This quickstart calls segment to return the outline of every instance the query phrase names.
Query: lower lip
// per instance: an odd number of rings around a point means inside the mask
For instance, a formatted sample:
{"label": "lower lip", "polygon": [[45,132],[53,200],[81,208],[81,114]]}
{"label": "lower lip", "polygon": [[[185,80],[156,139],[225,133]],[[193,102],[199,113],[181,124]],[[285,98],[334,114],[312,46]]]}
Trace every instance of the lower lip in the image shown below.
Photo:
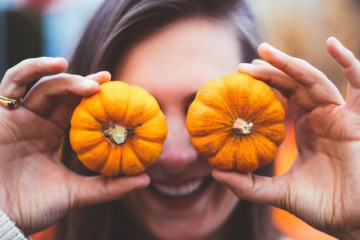
{"label": "lower lip", "polygon": [[197,191],[192,194],[188,196],[182,197],[173,197],[165,196],[157,192],[151,186],[149,190],[149,191],[153,197],[156,201],[158,203],[164,207],[167,208],[174,210],[175,209],[181,209],[188,208],[196,204],[208,191],[214,180],[212,179],[205,179],[203,185]]}

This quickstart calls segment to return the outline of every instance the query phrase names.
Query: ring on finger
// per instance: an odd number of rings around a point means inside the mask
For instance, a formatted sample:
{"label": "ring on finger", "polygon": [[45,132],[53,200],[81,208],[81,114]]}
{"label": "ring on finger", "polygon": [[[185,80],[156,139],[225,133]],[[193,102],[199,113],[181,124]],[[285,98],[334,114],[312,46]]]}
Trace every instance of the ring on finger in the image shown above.
{"label": "ring on finger", "polygon": [[13,110],[19,108],[21,105],[22,99],[14,99],[5,97],[0,95],[0,105],[9,110]]}

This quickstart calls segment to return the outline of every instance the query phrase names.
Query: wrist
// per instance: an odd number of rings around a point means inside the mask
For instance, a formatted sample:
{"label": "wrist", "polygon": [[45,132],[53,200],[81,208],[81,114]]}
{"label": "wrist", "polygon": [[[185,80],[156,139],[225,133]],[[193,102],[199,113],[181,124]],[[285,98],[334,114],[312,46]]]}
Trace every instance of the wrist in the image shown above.
{"label": "wrist", "polygon": [[15,240],[13,239],[20,240],[25,240],[26,238],[25,236],[20,229],[16,226],[14,222],[10,220],[10,219],[1,209],[0,211],[0,240]]}

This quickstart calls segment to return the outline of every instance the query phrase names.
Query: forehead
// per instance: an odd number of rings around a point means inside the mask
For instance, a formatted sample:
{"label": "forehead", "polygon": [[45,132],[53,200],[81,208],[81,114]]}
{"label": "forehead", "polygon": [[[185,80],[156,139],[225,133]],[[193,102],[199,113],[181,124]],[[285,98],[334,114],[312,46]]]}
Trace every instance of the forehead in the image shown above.
{"label": "forehead", "polygon": [[236,31],[232,25],[223,21],[218,21],[200,18],[181,19],[162,28],[151,35],[143,39],[138,43],[131,47],[118,64],[114,77],[118,80],[125,81],[134,85],[140,85],[146,89],[151,88],[152,85],[156,84],[160,85],[168,83],[191,81],[195,85],[201,86],[204,81],[219,77],[224,74],[236,71],[237,65],[241,60],[241,51]]}

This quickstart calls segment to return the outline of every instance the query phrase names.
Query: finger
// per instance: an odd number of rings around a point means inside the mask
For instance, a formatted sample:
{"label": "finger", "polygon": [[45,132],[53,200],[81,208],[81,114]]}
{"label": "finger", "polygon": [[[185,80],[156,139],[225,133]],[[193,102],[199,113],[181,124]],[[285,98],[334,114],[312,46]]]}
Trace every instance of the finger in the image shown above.
{"label": "finger", "polygon": [[268,44],[260,44],[258,51],[262,58],[276,68],[280,70],[290,77],[299,84],[299,86],[293,96],[292,100],[301,108],[306,111],[310,111],[321,105],[332,104],[340,105],[344,102],[340,93],[334,84],[320,71],[305,61],[288,55],[274,48]]}
{"label": "finger", "polygon": [[53,101],[60,97],[64,97],[70,95],[78,95],[78,98],[83,97],[87,97],[97,92],[99,88],[99,84],[110,80],[111,76],[108,72],[101,72],[94,74],[90,75],[85,78],[81,76],[77,75],[65,74],[60,74],[44,78],[39,81],[30,91],[24,100],[23,105],[28,108],[40,114],[44,114],[50,109],[52,109],[57,102]]}
{"label": "finger", "polygon": [[[294,120],[298,119],[306,112],[312,109],[314,106],[312,98],[309,94],[305,92],[307,88],[303,88],[300,84],[278,69],[277,69],[268,63],[261,60],[257,60],[252,62],[252,64],[244,63],[239,64],[238,69],[239,72],[247,73],[257,79],[266,82],[270,86],[276,89],[280,92],[282,96],[280,96],[276,91],[275,93],[279,99],[285,105],[291,106],[290,111],[292,116]],[[287,102],[281,98],[284,97],[291,100],[294,100],[290,102]]]}
{"label": "finger", "polygon": [[342,67],[343,68],[347,78],[348,78],[350,84],[357,88],[360,88],[360,63],[352,52],[343,46],[336,38],[332,37],[330,37],[327,41],[327,46],[328,50],[331,55]]}
{"label": "finger", "polygon": [[256,79],[266,82],[270,86],[280,91],[284,97],[288,97],[295,92],[299,85],[297,82],[292,79],[287,75],[278,69],[263,61],[258,60],[251,63],[253,64],[243,63],[239,64],[238,69],[239,72],[242,72],[250,75]]}
{"label": "finger", "polygon": [[[74,96],[58,97],[59,102],[55,102],[53,103],[53,107],[50,107],[51,112],[46,113],[49,119],[56,123],[56,124],[62,128],[63,128],[67,127],[70,121],[70,119],[75,108],[79,103],[81,99],[76,95],[72,95]],[[86,79],[91,79],[95,81],[100,84],[110,80],[112,78],[111,77],[110,73],[106,72],[100,72],[98,73],[86,76]],[[66,100],[62,100],[64,97]]]}
{"label": "finger", "polygon": [[310,87],[321,82],[328,81],[327,77],[320,71],[311,65],[307,62],[301,59],[290,56],[266,43],[259,44],[258,51],[259,53],[264,60],[270,64],[283,72],[302,85]]}
{"label": "finger", "polygon": [[23,61],[11,68],[6,72],[4,77],[0,85],[0,94],[9,98],[19,99],[22,98],[25,93],[27,85],[32,82],[40,78],[45,75],[50,74],[57,74],[65,71],[68,65],[66,60],[62,58],[39,57],[39,58],[27,59]]}
{"label": "finger", "polygon": [[264,204],[268,204],[279,207],[281,206],[282,199],[284,199],[286,195],[288,188],[286,183],[283,177],[269,177],[254,175],[250,173],[246,174],[235,172],[230,172],[217,170],[213,170],[212,174],[215,179],[220,182],[226,185],[229,189],[233,191],[235,195],[242,199],[253,202]]}
{"label": "finger", "polygon": [[149,176],[144,173],[136,176],[123,176],[115,178],[109,178],[101,176],[87,177],[82,177],[78,176],[76,180],[72,184],[72,195],[73,203],[78,206],[86,206],[86,205],[102,203],[119,199],[123,197],[132,191],[137,190],[144,188],[148,186],[150,182]]}
{"label": "finger", "polygon": [[346,48],[334,37],[330,37],[327,41],[327,47],[328,51],[335,60],[341,65],[346,76],[349,82],[348,92],[347,97],[347,105],[355,107],[356,106],[360,106],[360,63],[358,59],[354,55],[351,51]]}
{"label": "finger", "polygon": [[59,75],[44,78],[39,81],[30,91],[24,100],[23,106],[41,115],[45,114],[52,108],[58,97],[60,97],[74,94],[81,96],[89,96],[98,91],[99,85],[96,81],[79,76],[75,75],[65,74],[57,74]]}
{"label": "finger", "polygon": [[92,74],[86,76],[87,79],[92,79],[98,82],[100,85],[105,82],[110,81],[111,77],[111,74],[107,71],[102,71]]}
{"label": "finger", "polygon": [[23,106],[32,111],[57,123],[59,126],[64,127],[67,125],[67,121],[76,105],[78,104],[82,97],[88,97],[95,93],[99,90],[99,84],[110,80],[111,76],[108,72],[98,72],[100,73],[90,75],[86,78],[76,75],[64,74],[60,74],[44,78],[33,87],[24,100]]}

